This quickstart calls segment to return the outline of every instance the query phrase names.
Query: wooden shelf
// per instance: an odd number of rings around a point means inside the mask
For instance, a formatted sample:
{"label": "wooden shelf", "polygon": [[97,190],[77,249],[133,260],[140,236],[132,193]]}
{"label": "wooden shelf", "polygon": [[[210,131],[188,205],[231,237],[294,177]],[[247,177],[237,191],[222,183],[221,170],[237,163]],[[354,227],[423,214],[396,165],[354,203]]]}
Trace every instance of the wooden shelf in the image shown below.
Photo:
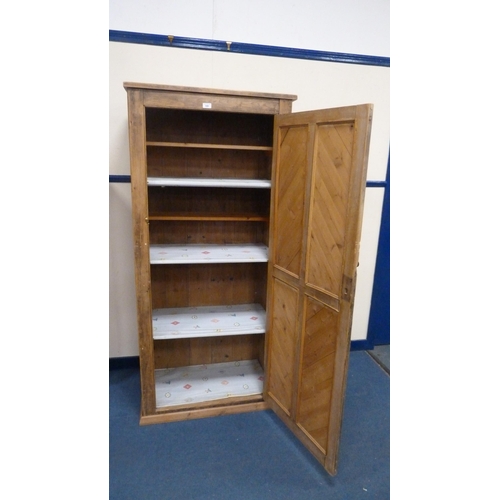
{"label": "wooden shelf", "polygon": [[268,262],[268,247],[264,245],[250,244],[228,245],[216,245],[214,244],[202,245],[197,244],[189,245],[171,244],[173,245],[150,245],[150,264],[190,264],[231,263],[258,262]]}
{"label": "wooden shelf", "polygon": [[221,144],[203,143],[192,143],[153,141],[147,141],[145,146],[164,147],[191,148],[214,149],[248,150],[251,151],[271,151],[273,150],[272,146],[264,146],[242,145]]}
{"label": "wooden shelf", "polygon": [[271,181],[266,179],[245,179],[231,178],[227,179],[211,178],[179,178],[157,177],[148,177],[147,182],[148,186],[173,187],[216,187],[239,188],[263,188],[270,189],[271,185]]}
{"label": "wooden shelf", "polygon": [[152,319],[153,331],[154,340],[187,338],[216,337],[234,335],[259,334],[265,333],[266,321],[266,312],[260,304],[240,304],[234,305],[192,307],[176,308],[166,308],[153,310]]}
{"label": "wooden shelf", "polygon": [[214,221],[221,222],[226,221],[230,222],[247,221],[255,221],[264,222],[269,221],[269,215],[241,214],[217,214],[195,213],[170,213],[168,214],[150,214],[148,218],[151,221]]}
{"label": "wooden shelf", "polygon": [[155,380],[156,408],[163,408],[172,406],[196,404],[212,401],[262,394],[263,390],[264,372],[258,360],[243,360],[238,361],[155,370]]}

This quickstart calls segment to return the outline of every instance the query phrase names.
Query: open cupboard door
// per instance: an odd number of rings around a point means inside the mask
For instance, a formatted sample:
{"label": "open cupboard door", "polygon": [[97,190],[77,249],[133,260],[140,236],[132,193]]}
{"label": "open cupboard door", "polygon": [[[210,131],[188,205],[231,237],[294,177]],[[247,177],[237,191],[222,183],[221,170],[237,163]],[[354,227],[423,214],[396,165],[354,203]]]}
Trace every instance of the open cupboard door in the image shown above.
{"label": "open cupboard door", "polygon": [[336,472],[349,351],[354,296],[373,106],[365,104],[356,106],[280,115],[275,116],[273,171],[273,189],[271,201],[271,225],[270,232],[267,360],[265,396],[269,405],[332,476]]}

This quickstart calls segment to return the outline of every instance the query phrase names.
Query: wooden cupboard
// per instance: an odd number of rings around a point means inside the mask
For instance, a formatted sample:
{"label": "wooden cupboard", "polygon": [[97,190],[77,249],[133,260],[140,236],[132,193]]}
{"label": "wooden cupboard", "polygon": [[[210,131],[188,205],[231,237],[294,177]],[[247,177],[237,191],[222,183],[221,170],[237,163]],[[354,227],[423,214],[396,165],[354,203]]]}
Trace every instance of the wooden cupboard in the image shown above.
{"label": "wooden cupboard", "polygon": [[126,82],[129,118],[129,135],[138,327],[142,399],[140,424],[149,424],[259,410],[271,408],[331,474],[335,474],[349,351],[349,346],[373,105],[369,104],[296,113],[291,113],[295,95],[218,90]]}

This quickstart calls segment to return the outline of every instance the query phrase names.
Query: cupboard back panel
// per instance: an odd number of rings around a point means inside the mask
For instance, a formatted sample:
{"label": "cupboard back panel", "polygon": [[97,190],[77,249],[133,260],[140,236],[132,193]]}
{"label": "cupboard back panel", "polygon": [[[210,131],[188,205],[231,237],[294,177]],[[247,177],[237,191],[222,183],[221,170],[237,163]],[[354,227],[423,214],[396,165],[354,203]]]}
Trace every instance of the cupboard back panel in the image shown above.
{"label": "cupboard back panel", "polygon": [[274,115],[267,115],[240,113],[231,113],[208,111],[150,108],[146,108],[146,140],[150,141],[211,144],[267,146],[272,146]]}
{"label": "cupboard back panel", "polygon": [[250,215],[268,217],[270,204],[270,189],[241,189],[181,187],[148,187],[149,215],[161,215],[176,214],[186,216],[196,214],[200,214],[206,217],[217,215],[234,216]]}
{"label": "cupboard back panel", "polygon": [[183,265],[151,265],[151,293],[153,309],[173,307],[188,307],[222,305],[232,305],[250,303],[257,303],[266,308],[266,297],[267,263],[233,263],[231,264],[217,264],[205,265],[201,264]]}
{"label": "cupboard back panel", "polygon": [[151,221],[149,225],[150,229],[150,244],[217,244],[226,245],[233,244],[256,243],[267,244],[267,222],[253,222],[239,221],[235,222],[225,221],[221,222],[207,221]]}
{"label": "cupboard back panel", "polygon": [[254,179],[271,179],[272,151],[250,150],[242,150],[203,148],[155,146],[147,146],[147,169],[149,177],[176,177],[199,178],[231,178]]}
{"label": "cupboard back panel", "polygon": [[259,357],[263,349],[264,339],[263,333],[256,335],[246,335],[191,339],[158,340],[154,341],[155,359],[155,369],[164,368],[169,368],[203,364],[217,363],[235,361],[258,359],[262,365],[263,360]]}

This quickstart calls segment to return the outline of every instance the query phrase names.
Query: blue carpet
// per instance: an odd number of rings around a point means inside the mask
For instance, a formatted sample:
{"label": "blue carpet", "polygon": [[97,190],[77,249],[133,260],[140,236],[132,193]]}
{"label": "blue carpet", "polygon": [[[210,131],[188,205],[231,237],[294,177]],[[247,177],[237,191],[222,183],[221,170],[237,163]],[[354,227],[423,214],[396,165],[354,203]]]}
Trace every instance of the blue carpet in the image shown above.
{"label": "blue carpet", "polygon": [[139,426],[140,390],[138,369],[122,369],[110,371],[109,486],[111,500],[224,500],[228,499],[255,500],[278,499],[295,500],[332,499],[339,500],[389,500],[389,377],[365,351],[351,352],[340,449],[338,473],[335,477],[329,476],[322,467],[271,411],[265,411],[149,426]]}

